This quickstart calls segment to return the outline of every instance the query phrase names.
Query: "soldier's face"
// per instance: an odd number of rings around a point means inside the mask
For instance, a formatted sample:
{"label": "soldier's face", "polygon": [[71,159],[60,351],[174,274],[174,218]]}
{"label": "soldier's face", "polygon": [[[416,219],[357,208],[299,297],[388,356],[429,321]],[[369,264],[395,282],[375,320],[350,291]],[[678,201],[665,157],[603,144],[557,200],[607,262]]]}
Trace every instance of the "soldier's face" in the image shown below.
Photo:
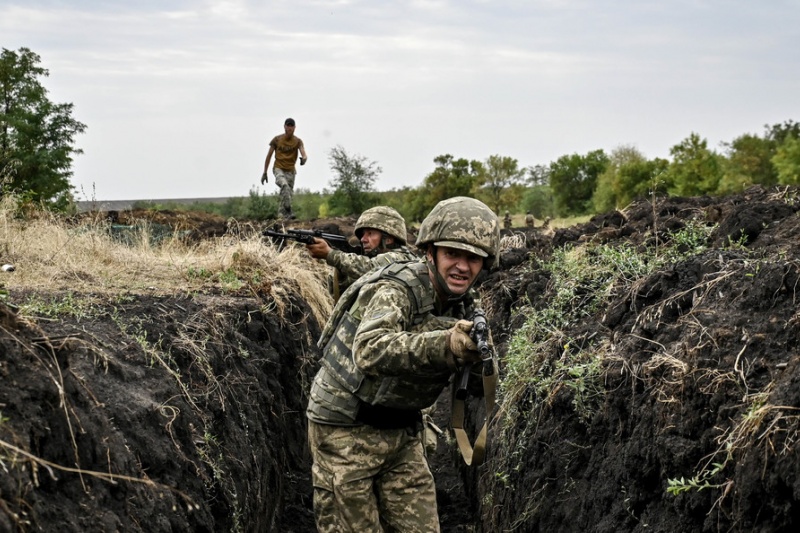
{"label": "soldier's face", "polygon": [[[483,266],[483,258],[473,253],[458,249],[446,247],[435,247],[436,259],[435,263],[437,270],[451,292],[456,295],[461,295],[467,292],[480,272]],[[432,254],[429,250],[428,255]]]}
{"label": "soldier's face", "polygon": [[[365,228],[362,233],[361,239],[360,240],[365,254],[368,254],[379,247],[381,242],[381,238],[383,234],[380,230],[369,228]],[[394,239],[390,236],[386,235],[385,238],[385,243],[388,245],[393,243]]]}

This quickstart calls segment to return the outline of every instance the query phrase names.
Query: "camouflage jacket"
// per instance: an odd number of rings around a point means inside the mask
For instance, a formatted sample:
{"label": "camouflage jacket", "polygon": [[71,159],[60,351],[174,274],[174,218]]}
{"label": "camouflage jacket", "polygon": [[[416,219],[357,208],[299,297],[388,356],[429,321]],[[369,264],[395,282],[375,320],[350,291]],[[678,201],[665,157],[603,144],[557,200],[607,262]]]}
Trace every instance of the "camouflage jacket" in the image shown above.
{"label": "camouflage jacket", "polygon": [[401,410],[418,410],[432,405],[448,382],[452,373],[446,346],[446,331],[459,319],[469,316],[473,309],[472,295],[442,308],[429,281],[426,263],[420,261],[412,263],[394,263],[360,279],[343,294],[325,328],[318,344],[323,350],[322,365],[312,384],[307,416],[315,422],[339,425],[358,425],[357,414],[362,403]]}
{"label": "camouflage jacket", "polygon": [[419,258],[404,246],[378,255],[373,257],[344,252],[336,249],[330,250],[325,262],[336,270],[335,274],[328,279],[328,291],[337,299],[337,295],[342,293],[355,281],[363,275],[393,262],[415,261]]}

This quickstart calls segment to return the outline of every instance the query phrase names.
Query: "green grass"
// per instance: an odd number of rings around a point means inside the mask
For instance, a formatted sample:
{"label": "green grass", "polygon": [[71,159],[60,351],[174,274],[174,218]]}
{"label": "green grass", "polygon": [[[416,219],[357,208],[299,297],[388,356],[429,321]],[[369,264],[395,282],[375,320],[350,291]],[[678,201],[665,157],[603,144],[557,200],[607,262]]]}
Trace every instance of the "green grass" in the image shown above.
{"label": "green grass", "polygon": [[713,226],[690,222],[682,229],[674,233],[668,243],[652,248],[637,247],[627,242],[600,244],[589,243],[555,250],[551,259],[539,267],[549,275],[547,296],[534,305],[527,303],[514,311],[527,319],[511,338],[505,361],[506,375],[500,385],[506,406],[516,406],[507,409],[503,426],[510,429],[519,423],[519,402],[525,400],[533,402],[533,408],[527,411],[532,423],[558,392],[565,389],[571,392],[574,410],[582,420],[588,420],[602,399],[603,360],[609,349],[606,341],[590,338],[572,338],[565,332],[582,322],[599,319],[598,315],[613,299],[629,290],[634,283],[670,263],[705,251]]}

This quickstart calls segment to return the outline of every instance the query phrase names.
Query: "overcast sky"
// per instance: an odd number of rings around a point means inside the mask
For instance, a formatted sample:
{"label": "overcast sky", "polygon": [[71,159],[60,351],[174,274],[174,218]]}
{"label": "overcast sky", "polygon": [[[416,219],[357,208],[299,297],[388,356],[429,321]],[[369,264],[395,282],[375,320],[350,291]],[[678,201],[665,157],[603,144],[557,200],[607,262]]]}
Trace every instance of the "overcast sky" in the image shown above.
{"label": "overcast sky", "polygon": [[669,149],[696,131],[713,149],[745,133],[763,134],[765,125],[800,119],[800,0],[413,0],[409,1],[353,0],[137,0],[133,2],[78,0],[0,0],[0,47],[15,51],[24,46],[39,54],[50,76],[42,80],[53,102],[74,104],[74,117],[88,126],[76,143],[85,153],[75,157],[73,181],[79,201],[244,196],[253,188],[275,194],[273,177],[265,188],[258,183],[270,139],[282,131],[285,117],[294,117],[310,161],[299,169],[296,186],[318,191],[330,185],[329,151],[337,145],[377,163],[383,170],[376,184],[379,190],[418,185],[435,167],[433,158],[445,154],[481,161],[494,154],[516,158],[521,166],[546,165],[563,155],[634,145],[648,158],[669,157]]}

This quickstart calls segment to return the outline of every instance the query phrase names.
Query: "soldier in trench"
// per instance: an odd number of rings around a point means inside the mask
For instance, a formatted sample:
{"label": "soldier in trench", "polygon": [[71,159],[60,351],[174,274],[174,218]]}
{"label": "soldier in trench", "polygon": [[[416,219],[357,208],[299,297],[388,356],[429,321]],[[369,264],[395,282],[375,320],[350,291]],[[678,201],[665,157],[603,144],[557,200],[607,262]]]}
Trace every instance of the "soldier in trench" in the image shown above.
{"label": "soldier in trench", "polygon": [[309,441],[313,460],[312,473],[315,519],[319,532],[440,532],[434,481],[423,450],[421,410],[432,406],[457,369],[482,361],[479,350],[469,334],[473,322],[464,319],[474,310],[473,286],[481,271],[496,264],[499,242],[499,219],[484,203],[471,198],[459,197],[441,201],[422,223],[416,244],[426,255],[417,262],[391,264],[357,280],[338,301],[318,343],[323,352],[320,369],[312,383],[308,408]]}
{"label": "soldier in trench", "polygon": [[364,274],[377,268],[393,262],[413,261],[418,258],[406,245],[407,235],[405,221],[398,211],[388,206],[376,206],[363,212],[355,224],[354,232],[361,242],[363,255],[336,250],[321,238],[315,238],[314,243],[306,245],[307,249],[312,257],[325,260],[334,270],[328,281],[328,289],[336,302],[347,287]]}

